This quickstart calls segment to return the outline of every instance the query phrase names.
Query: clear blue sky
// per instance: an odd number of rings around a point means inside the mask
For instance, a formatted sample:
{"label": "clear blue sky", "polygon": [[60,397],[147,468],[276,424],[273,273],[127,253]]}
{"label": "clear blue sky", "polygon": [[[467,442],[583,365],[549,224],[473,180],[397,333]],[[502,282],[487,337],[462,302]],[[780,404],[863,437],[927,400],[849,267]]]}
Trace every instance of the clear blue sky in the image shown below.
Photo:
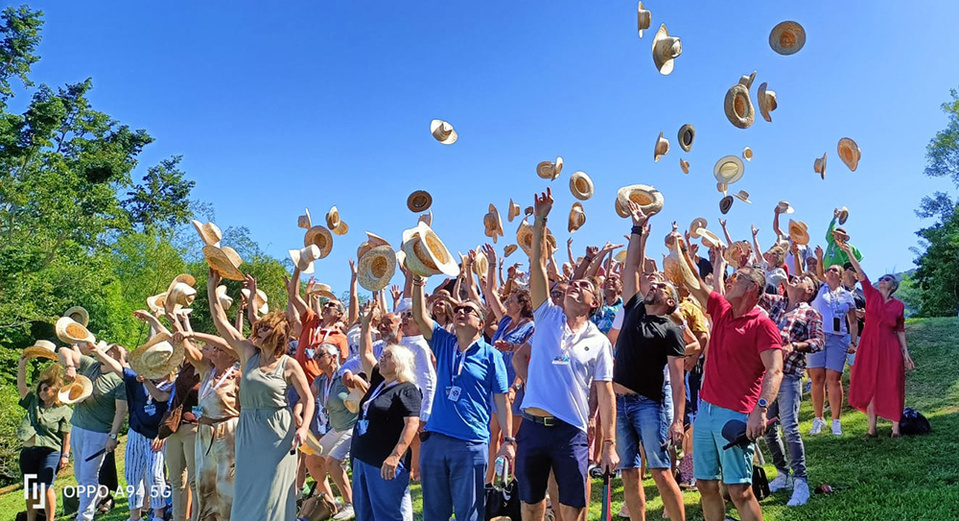
{"label": "clear blue sky", "polygon": [[[749,190],[753,205],[737,202],[728,216],[733,238],[747,238],[752,222],[758,226],[763,247],[770,245],[772,210],[778,200],[788,198],[819,242],[835,206],[847,205],[852,213],[847,226],[869,272],[910,270],[920,221],[913,213],[923,195],[953,187],[922,175],[927,142],[947,122],[939,107],[959,83],[959,48],[954,41],[959,2],[918,2],[906,8],[901,2],[647,2],[654,24],[641,41],[636,34],[636,2],[428,2],[31,2],[47,14],[34,80],[54,85],[93,77],[93,106],[134,127],[147,129],[157,140],[142,154],[144,167],[172,154],[184,154],[184,170],[197,182],[194,197],[214,204],[219,227],[246,225],[265,251],[280,258],[303,241],[295,219],[308,206],[318,221],[334,203],[352,229],[317,266],[318,277],[342,292],[348,279],[347,262],[368,229],[387,238],[398,249],[402,230],[416,224],[404,201],[411,190],[426,188],[434,195],[434,227],[455,253],[484,241],[482,219],[491,201],[503,211],[506,243],[514,241],[517,222],[505,224],[505,209],[510,196],[525,206],[550,183],[535,176],[536,163],[562,155],[566,165],[562,177],[551,184],[556,201],[550,225],[562,243],[570,204],[569,174],[584,169],[596,184],[596,196],[583,204],[589,221],[574,236],[574,253],[628,233],[629,223],[615,215],[613,204],[617,187],[633,183],[653,184],[665,194],[666,208],[654,220],[654,237],[664,236],[675,218],[684,227],[701,215],[718,234],[719,199],[711,169],[718,158],[750,146],[756,155],[732,191]],[[735,129],[722,113],[725,91],[752,70],[759,70],[751,95],[766,80],[780,99],[771,124],[760,119],[748,130]],[[663,22],[684,44],[672,76],[660,76],[652,62],[650,48],[655,29]],[[807,30],[806,48],[792,56],[778,56],[766,44],[771,27],[783,20],[798,20]],[[864,152],[857,172],[851,173],[838,159],[836,144],[843,135],[855,138]],[[432,117],[451,121],[461,137],[454,146],[442,146],[427,131]],[[698,134],[692,152],[683,154],[675,139],[680,125],[694,123]],[[672,151],[658,163],[653,163],[653,145],[660,130],[672,141]],[[829,153],[826,181],[812,171],[814,158]],[[680,156],[692,163],[688,177],[678,169]]]}

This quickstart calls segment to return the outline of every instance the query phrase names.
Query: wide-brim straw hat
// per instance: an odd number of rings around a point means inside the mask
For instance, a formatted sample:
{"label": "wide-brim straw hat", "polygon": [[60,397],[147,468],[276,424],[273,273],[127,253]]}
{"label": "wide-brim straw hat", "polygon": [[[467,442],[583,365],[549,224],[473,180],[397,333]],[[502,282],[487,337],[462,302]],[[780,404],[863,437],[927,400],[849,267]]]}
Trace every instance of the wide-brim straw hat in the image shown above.
{"label": "wide-brim straw hat", "polygon": [[788,231],[790,239],[795,243],[801,245],[809,244],[808,226],[802,221],[797,221],[790,219],[788,226]]}
{"label": "wide-brim straw hat", "polygon": [[396,253],[390,245],[381,245],[371,249],[359,258],[357,266],[357,280],[360,286],[370,291],[380,291],[389,284],[395,272],[397,264]]}
{"label": "wide-brim straw hat", "polygon": [[568,219],[568,230],[570,233],[574,232],[583,226],[586,221],[586,216],[584,212],[582,204],[578,202],[572,204]]}
{"label": "wide-brim straw hat", "polygon": [[744,147],[742,154],[743,159],[747,161],[751,161],[753,157],[753,152],[751,148],[747,146],[748,147]]}
{"label": "wide-brim straw hat", "polygon": [[[520,223],[516,238],[518,246],[524,251],[528,258],[531,256],[532,241],[533,235],[533,227],[525,220]],[[556,239],[548,228],[544,230],[546,234],[544,239],[547,245],[547,248],[556,249]]]}
{"label": "wide-brim straw hat", "polygon": [[55,324],[55,331],[58,338],[65,343],[70,344],[85,342],[96,343],[96,338],[86,327],[69,317],[60,317]]}
{"label": "wide-brim straw hat", "polygon": [[682,52],[681,40],[677,37],[673,37],[669,36],[666,25],[662,24],[655,34],[652,44],[652,52],[654,63],[661,74],[668,75],[673,71],[675,58],[679,57]]}
{"label": "wide-brim straw hat", "polygon": [[749,94],[749,89],[755,77],[756,73],[755,71],[750,75],[745,75],[741,77],[740,82],[730,88],[727,92],[724,103],[724,110],[727,118],[732,124],[738,128],[743,129],[749,128],[753,123],[755,118],[755,112],[753,104]]}
{"label": "wide-brim straw hat", "polygon": [[474,252],[475,257],[472,266],[472,271],[479,277],[484,277],[487,275],[489,266],[488,260],[484,253],[478,248]]}
{"label": "wide-brim straw hat", "polygon": [[537,175],[544,179],[554,180],[558,178],[563,168],[563,157],[557,157],[555,161],[543,161],[537,164]]}
{"label": "wide-brim straw hat", "polygon": [[861,151],[857,143],[852,138],[845,137],[840,139],[837,147],[837,151],[840,158],[847,166],[851,171],[855,172],[858,166],[858,163],[861,157]]}
{"label": "wide-brim straw hat", "polygon": [[751,202],[749,199],[749,194],[746,190],[741,190],[737,193],[732,195],[738,199],[746,203],[751,204]]}
{"label": "wide-brim straw hat", "polygon": [[777,53],[783,55],[790,55],[796,53],[804,46],[806,39],[806,34],[802,25],[794,21],[783,21],[775,26],[772,30],[769,37],[769,46]]}
{"label": "wide-brim straw hat", "polygon": [[686,123],[681,127],[678,133],[677,138],[679,145],[683,151],[689,152],[693,144],[695,137],[695,127],[691,124]]}
{"label": "wide-brim straw hat", "polygon": [[777,205],[777,207],[781,213],[787,214],[791,214],[795,211],[788,201],[782,200]]}
{"label": "wide-brim straw hat", "polygon": [[[89,325],[89,313],[86,309],[81,306],[72,306],[65,311],[62,315],[63,316],[69,317],[80,323],[85,327]],[[76,318],[73,317],[76,315]]]}
{"label": "wide-brim straw hat", "polygon": [[701,217],[697,217],[691,222],[689,229],[689,234],[690,238],[696,238],[700,237],[700,231],[705,229],[708,223],[706,219]]}
{"label": "wide-brim straw hat", "polygon": [[149,297],[145,300],[149,309],[152,314],[157,315],[164,312],[166,296],[166,292],[162,292],[162,293]]}
{"label": "wide-brim straw hat", "polygon": [[505,246],[504,251],[504,257],[508,257],[518,249],[518,246],[515,244],[510,244]]}
{"label": "wide-brim straw hat", "polygon": [[700,229],[699,232],[699,237],[701,238],[701,242],[703,246],[709,249],[717,248],[717,247],[725,245],[724,241],[720,239],[718,235],[706,229]]}
{"label": "wide-brim straw hat", "polygon": [[241,289],[241,293],[248,303],[251,306],[260,314],[265,314],[269,312],[268,299],[268,295],[263,290],[259,289],[256,290],[256,296],[251,303],[251,294],[248,288]]}
{"label": "wide-brim straw hat", "polygon": [[227,287],[224,285],[218,285],[215,291],[215,295],[223,309],[227,310],[231,308],[233,304],[233,300],[227,293]]}
{"label": "wide-brim straw hat", "polygon": [[845,224],[849,216],[849,211],[847,207],[843,206],[839,211],[838,219],[838,223],[841,225]]}
{"label": "wide-brim straw hat", "polygon": [[775,91],[768,90],[768,82],[763,82],[758,89],[758,103],[761,115],[767,122],[771,122],[771,112],[777,109],[778,105],[777,99]]}
{"label": "wide-brim straw hat", "polygon": [[740,263],[739,258],[744,254],[748,254],[751,250],[751,249],[747,241],[736,241],[729,246],[726,250],[724,256],[726,263],[736,268],[742,267]]}
{"label": "wide-brim straw hat", "polygon": [[308,209],[304,209],[304,214],[298,217],[298,228],[308,229],[312,227],[312,222],[310,213]]}
{"label": "wide-brim straw hat", "polygon": [[422,213],[429,209],[432,203],[432,196],[427,190],[417,190],[408,195],[407,204],[408,209],[414,213]]}
{"label": "wide-brim straw hat", "polygon": [[732,196],[726,195],[721,200],[719,204],[720,211],[723,215],[727,214],[733,205],[734,199]]}
{"label": "wide-brim straw hat", "polygon": [[521,207],[517,204],[510,198],[508,212],[508,221],[510,222],[521,213]]}
{"label": "wide-brim straw hat", "polygon": [[577,171],[570,178],[570,191],[575,198],[579,200],[588,200],[594,195],[594,186],[592,180],[585,172]]}
{"label": "wide-brim straw hat", "polygon": [[295,266],[299,269],[301,273],[308,274],[313,273],[314,269],[313,262],[318,259],[321,253],[319,248],[315,244],[311,244],[299,250],[295,249],[288,250],[289,255]]}
{"label": "wide-brim straw hat", "polygon": [[131,351],[128,356],[128,362],[131,368],[137,375],[147,379],[161,379],[169,376],[180,366],[184,358],[184,348],[182,343],[175,343],[171,341],[171,335],[167,333],[159,333],[151,338],[144,344]]}
{"label": "wide-brim straw hat", "polygon": [[406,262],[408,269],[417,275],[424,277],[441,273],[451,277],[457,277],[460,272],[459,265],[448,249],[436,233],[425,223],[419,222],[416,227],[404,231],[402,249],[406,255]]}
{"label": "wide-brim straw hat", "polygon": [[340,218],[339,212],[337,207],[333,206],[327,214],[326,219],[328,229],[335,235],[343,235],[347,233],[350,227]]}
{"label": "wide-brim straw hat", "polygon": [[72,382],[64,384],[60,389],[57,395],[58,402],[65,405],[70,405],[83,401],[93,393],[93,385],[91,380],[86,376],[78,374]]}
{"label": "wide-brim straw hat", "polygon": [[832,232],[834,239],[838,242],[848,242],[850,238],[849,234],[845,230],[844,228],[840,227],[836,227]]}
{"label": "wide-brim straw hat", "polygon": [[217,247],[208,245],[203,248],[203,254],[209,266],[220,274],[222,278],[241,281],[245,278],[239,267],[243,262],[238,253],[232,247]]}
{"label": "wide-brim straw hat", "polygon": [[625,263],[626,258],[627,254],[627,249],[623,249],[613,255],[613,260],[620,263]]}
{"label": "wide-brim straw hat", "polygon": [[360,407],[360,403],[365,393],[358,387],[354,387],[350,392],[348,396],[344,400],[344,405],[348,411],[355,414],[359,412]]}
{"label": "wide-brim straw hat", "polygon": [[320,251],[320,259],[325,258],[331,251],[333,244],[333,240],[331,232],[325,226],[312,226],[306,233],[304,237],[304,246],[315,245]]}
{"label": "wide-brim straw hat", "polygon": [[824,152],[823,156],[820,158],[816,158],[814,162],[814,171],[820,175],[823,180],[825,179],[826,168],[827,158],[827,153]]}
{"label": "wide-brim straw hat", "polygon": [[681,169],[684,174],[689,174],[689,168],[690,162],[682,158],[679,159],[680,167]]}
{"label": "wide-brim straw hat", "polygon": [[311,289],[310,295],[316,295],[330,299],[335,300],[338,298],[333,294],[332,289],[328,284],[322,283],[315,283]]}
{"label": "wide-brim straw hat", "polygon": [[314,456],[323,456],[323,448],[318,437],[308,430],[305,442],[299,446],[299,451],[307,455]]}
{"label": "wide-brim straw hat", "polygon": [[493,204],[490,204],[487,214],[485,214],[484,219],[485,236],[492,238],[494,243],[496,243],[498,237],[504,235],[500,213]]}
{"label": "wide-brim straw hat", "polygon": [[202,223],[197,220],[191,220],[191,222],[205,244],[213,246],[218,246],[223,237],[221,231],[213,222]]}
{"label": "wide-brim straw hat", "polygon": [[664,197],[658,190],[649,185],[637,184],[622,187],[618,190],[617,197],[617,212],[620,216],[625,218],[630,216],[628,200],[638,204],[647,216],[651,216],[661,211],[664,204]]}
{"label": "wide-brim straw hat", "polygon": [[358,259],[362,257],[370,250],[376,247],[383,246],[389,246],[389,242],[383,238],[370,232],[366,232],[368,240],[361,243],[357,250],[357,254],[356,258]]}
{"label": "wide-brim straw hat", "polygon": [[57,360],[56,347],[54,343],[47,340],[36,340],[34,344],[24,349],[22,356],[27,359],[38,358],[44,358],[53,360]]}
{"label": "wide-brim straw hat", "polygon": [[719,159],[714,166],[714,176],[718,182],[728,185],[732,184],[741,179],[744,174],[745,167],[741,158],[734,155],[728,155]]}
{"label": "wide-brim straw hat", "polygon": [[164,310],[168,313],[174,314],[182,307],[189,306],[195,299],[197,293],[194,287],[196,282],[194,277],[189,274],[180,274],[173,279],[167,289],[164,304]]}
{"label": "wide-brim straw hat", "polygon": [[658,162],[660,158],[667,154],[669,152],[670,146],[669,140],[665,138],[663,132],[661,131],[657,139],[656,143],[654,147],[654,162]]}
{"label": "wide-brim straw hat", "polygon": [[643,37],[644,30],[650,29],[651,23],[651,12],[645,9],[642,1],[638,2],[637,15],[637,26],[639,39]]}
{"label": "wide-brim straw hat", "polygon": [[458,138],[458,134],[450,123],[439,119],[432,119],[430,125],[430,133],[439,142],[446,145],[450,145],[456,142]]}

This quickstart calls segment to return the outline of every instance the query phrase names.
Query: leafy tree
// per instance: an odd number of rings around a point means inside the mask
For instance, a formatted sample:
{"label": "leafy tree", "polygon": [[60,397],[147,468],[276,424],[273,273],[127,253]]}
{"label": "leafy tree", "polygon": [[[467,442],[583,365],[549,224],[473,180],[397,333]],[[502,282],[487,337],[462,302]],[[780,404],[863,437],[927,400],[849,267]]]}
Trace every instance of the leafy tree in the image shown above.
{"label": "leafy tree", "polygon": [[192,215],[188,197],[196,182],[185,180],[185,173],[177,168],[183,156],[175,156],[171,158],[162,160],[159,165],[149,168],[142,184],[137,185],[133,191],[128,192],[129,198],[123,201],[123,205],[129,213],[132,222],[141,224],[144,229],[151,230],[160,225],[171,227],[187,221]]}
{"label": "leafy tree", "polygon": [[15,95],[10,80],[16,78],[21,81],[24,87],[29,87],[33,85],[27,75],[31,69],[31,65],[39,60],[39,56],[33,54],[40,41],[40,29],[43,24],[41,11],[31,11],[28,6],[24,5],[18,8],[11,6],[4,9],[0,15],[1,26],[0,31],[2,38],[0,42],[0,109],[5,108],[7,100]]}

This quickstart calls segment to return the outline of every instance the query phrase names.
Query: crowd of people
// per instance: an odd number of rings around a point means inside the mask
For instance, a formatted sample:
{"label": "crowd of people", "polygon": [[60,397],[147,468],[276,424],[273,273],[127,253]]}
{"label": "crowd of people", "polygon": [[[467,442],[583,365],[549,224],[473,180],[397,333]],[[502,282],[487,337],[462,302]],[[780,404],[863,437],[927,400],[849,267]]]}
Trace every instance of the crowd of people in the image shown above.
{"label": "crowd of people", "polygon": [[[90,521],[117,486],[99,486],[127,423],[124,462],[130,519],[290,521],[313,514],[297,507],[308,475],[335,519],[412,521],[411,481],[421,483],[423,520],[484,520],[487,485],[501,478],[493,469],[507,462],[506,483],[514,479],[523,521],[586,519],[592,471],[622,476],[625,503],[621,514],[635,521],[646,518],[643,478],[649,471],[671,520],[685,519],[683,489],[698,489],[707,521],[724,520],[727,495],[744,521],[763,518],[753,487],[756,441],[763,437],[777,471],[769,489],[790,492],[789,506],[803,505],[811,496],[802,437],[822,434],[828,402],[832,435],[842,436],[843,371],[852,366],[848,404],[868,414],[868,436],[878,436],[877,417],[892,420],[891,436],[899,436],[906,371],[914,368],[907,346],[895,275],[869,280],[843,226],[849,212],[837,208],[823,248],[810,246],[805,224],[791,222],[788,233],[780,232],[779,215],[793,211],[785,201],[774,210],[774,241],[764,251],[754,227],[751,241],[733,241],[721,220],[725,242],[697,218],[686,232],[673,223],[666,235],[662,266],[654,262],[651,217],[662,208],[662,199],[625,196],[616,207],[631,223],[627,244],[587,247],[583,257],[558,263],[556,243],[547,226],[554,200],[549,190],[537,195],[520,224],[517,242],[500,256],[492,245],[483,245],[456,262],[422,216],[398,252],[372,233],[351,261],[350,301],[340,302],[327,284],[300,281],[329,250],[338,222],[317,231],[306,214],[307,249],[291,251],[295,268],[286,282],[288,303],[271,311],[254,278],[242,275],[214,225],[198,225],[210,266],[205,290],[215,331],[193,331],[189,306],[197,296],[194,277],[181,275],[134,316],[149,325],[150,340],[133,350],[93,338],[83,308],[69,309],[55,326],[63,347],[42,339],[22,353],[18,375],[20,405],[28,412],[21,428],[21,470],[45,486],[46,519],[55,516],[54,477],[72,461],[79,499],[78,521]],[[815,416],[810,433],[799,432],[799,412],[807,374]],[[245,280],[237,314],[231,323],[224,277]],[[33,384],[26,382],[31,358],[50,359]],[[527,271],[518,262],[504,271],[505,258],[520,248],[529,258]],[[748,443],[729,443],[729,425],[741,421]],[[362,306],[358,285],[376,291]],[[27,501],[27,520],[38,519],[34,502]],[[404,285],[387,287],[396,268]]]}

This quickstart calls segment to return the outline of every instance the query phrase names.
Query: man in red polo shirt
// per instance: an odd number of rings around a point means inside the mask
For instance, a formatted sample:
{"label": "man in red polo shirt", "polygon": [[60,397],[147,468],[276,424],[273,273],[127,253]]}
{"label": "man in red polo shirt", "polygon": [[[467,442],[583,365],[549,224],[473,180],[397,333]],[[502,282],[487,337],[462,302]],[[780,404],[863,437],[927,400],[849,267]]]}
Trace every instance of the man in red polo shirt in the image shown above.
{"label": "man in red polo shirt", "polygon": [[745,448],[735,446],[724,450],[723,426],[730,420],[746,421],[747,435],[752,441],[764,434],[768,404],[776,399],[782,376],[783,365],[781,339],[778,329],[757,304],[765,289],[765,274],[760,267],[742,267],[722,283],[725,266],[723,248],[713,250],[713,261],[718,292],[710,290],[699,276],[691,261],[687,276],[694,277],[698,283],[688,284],[690,292],[706,309],[712,320],[710,339],[700,397],[702,401],[694,426],[694,474],[702,499],[702,507],[706,521],[722,521],[725,517],[725,505],[718,482],[722,478],[743,521],[762,520],[761,508],[752,491],[752,467],[755,445],[751,443]]}
{"label": "man in red polo shirt", "polygon": [[334,325],[345,315],[345,307],[341,301],[334,299],[330,299],[323,305],[318,314],[306,303],[300,295],[299,280],[300,273],[299,269],[295,268],[288,286],[288,296],[290,305],[299,316],[302,324],[302,330],[298,340],[295,358],[303,369],[310,384],[322,372],[315,360],[316,350],[319,345],[326,343],[334,344],[340,349],[340,365],[349,357],[349,346],[345,334]]}

